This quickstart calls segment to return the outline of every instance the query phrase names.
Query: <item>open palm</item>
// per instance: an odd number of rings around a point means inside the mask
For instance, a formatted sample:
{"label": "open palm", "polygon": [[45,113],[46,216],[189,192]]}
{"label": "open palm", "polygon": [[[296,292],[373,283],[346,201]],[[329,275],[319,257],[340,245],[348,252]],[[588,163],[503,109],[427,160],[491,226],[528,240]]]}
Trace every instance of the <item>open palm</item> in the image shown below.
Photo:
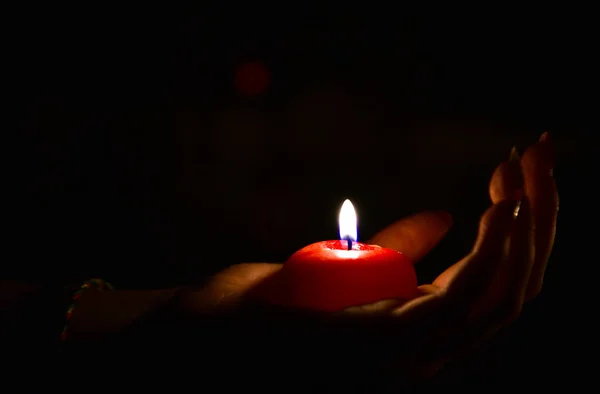
{"label": "open palm", "polygon": [[[396,366],[435,369],[452,356],[482,339],[519,315],[525,301],[536,296],[541,289],[545,268],[553,245],[558,207],[558,196],[552,174],[552,151],[546,133],[539,142],[529,147],[521,159],[513,151],[509,160],[500,164],[492,176],[489,189],[492,205],[482,216],[478,236],[471,253],[442,272],[432,283],[421,285],[422,295],[403,304],[388,299],[369,305],[357,306],[330,317],[346,321],[337,327],[353,327],[352,335],[357,336],[356,326],[364,339],[375,331],[377,339],[385,338],[387,357],[381,358]],[[205,288],[187,295],[182,302],[186,310],[198,313],[209,311],[237,311],[248,299],[248,295],[254,288],[281,268],[282,264],[248,263],[233,266],[215,275]],[[452,219],[446,212],[424,212],[397,221],[374,236],[369,242],[401,251],[414,262],[419,262],[450,230]],[[303,315],[297,319],[311,319]]]}

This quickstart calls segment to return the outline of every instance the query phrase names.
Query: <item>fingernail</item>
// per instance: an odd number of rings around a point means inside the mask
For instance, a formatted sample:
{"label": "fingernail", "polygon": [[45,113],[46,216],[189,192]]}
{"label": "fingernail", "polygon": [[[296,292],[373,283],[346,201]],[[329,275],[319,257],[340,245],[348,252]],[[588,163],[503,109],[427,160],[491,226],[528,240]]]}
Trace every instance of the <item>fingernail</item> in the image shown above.
{"label": "fingernail", "polygon": [[516,147],[517,146],[513,146],[511,149],[509,157],[509,161],[514,162],[512,161],[520,162],[520,156]]}
{"label": "fingernail", "polygon": [[539,141],[540,142],[549,143],[550,141],[550,136],[548,132],[546,131],[540,136]]}
{"label": "fingernail", "polygon": [[510,185],[510,191],[512,194],[512,199],[516,200],[520,200],[524,194],[523,187],[524,189],[524,179],[521,166],[521,159],[516,146],[513,146],[510,153],[508,163],[509,167]]}

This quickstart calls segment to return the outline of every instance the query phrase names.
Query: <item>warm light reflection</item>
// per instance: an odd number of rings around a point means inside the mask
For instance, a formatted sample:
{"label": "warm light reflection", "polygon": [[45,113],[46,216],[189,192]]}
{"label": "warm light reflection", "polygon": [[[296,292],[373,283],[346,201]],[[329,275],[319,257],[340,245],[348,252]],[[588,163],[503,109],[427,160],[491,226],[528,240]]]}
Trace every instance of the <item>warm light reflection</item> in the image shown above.
{"label": "warm light reflection", "polygon": [[353,205],[350,200],[346,199],[343,204],[340,211],[339,218],[339,226],[340,240],[349,239],[354,242],[358,241],[357,240],[357,216]]}

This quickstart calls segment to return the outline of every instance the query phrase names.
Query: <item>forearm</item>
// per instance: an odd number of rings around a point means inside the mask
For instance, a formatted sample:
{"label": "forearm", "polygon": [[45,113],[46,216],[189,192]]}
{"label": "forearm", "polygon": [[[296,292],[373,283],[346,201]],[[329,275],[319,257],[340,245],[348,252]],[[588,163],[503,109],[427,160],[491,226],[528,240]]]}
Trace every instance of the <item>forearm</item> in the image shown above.
{"label": "forearm", "polygon": [[[65,315],[76,287],[46,286],[30,283],[2,280],[0,286],[0,339],[4,346],[20,350],[28,349],[34,351],[56,350],[59,343],[59,336],[66,322]],[[145,315],[154,310],[158,310],[170,300],[176,292],[176,288],[146,291],[101,291],[91,290],[85,291],[77,301],[71,318],[68,322],[68,334],[71,339],[84,342],[113,334],[128,327]]]}
{"label": "forearm", "polygon": [[127,328],[147,315],[164,308],[173,298],[179,289],[146,290],[98,291],[86,291],[77,302],[72,317],[69,322],[69,337],[73,340],[84,341],[116,333]]}

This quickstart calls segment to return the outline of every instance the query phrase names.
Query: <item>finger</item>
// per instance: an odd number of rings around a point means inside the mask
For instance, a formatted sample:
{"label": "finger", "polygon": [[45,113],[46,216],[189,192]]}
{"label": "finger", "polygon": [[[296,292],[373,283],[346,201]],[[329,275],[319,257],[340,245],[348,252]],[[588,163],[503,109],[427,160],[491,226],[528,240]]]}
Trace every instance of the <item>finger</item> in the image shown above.
{"label": "finger", "polygon": [[[464,258],[447,269],[434,280],[433,285],[442,289],[447,289],[454,280],[458,281],[452,286],[457,287],[469,284],[469,279],[474,282],[471,287],[481,282],[480,286],[485,286],[484,280],[489,280],[488,276],[492,274],[495,266],[505,253],[504,246],[508,236],[513,218],[514,212],[517,202],[515,201],[504,200],[490,207],[483,215],[480,221],[479,228],[479,233],[472,252]],[[460,281],[456,278],[461,275]]]}
{"label": "finger", "polygon": [[[492,176],[489,187],[489,192],[492,202],[495,204],[508,200],[518,201],[523,194],[524,180],[520,163],[520,158],[515,147],[513,147],[507,161],[503,162],[497,167]],[[460,261],[447,269],[441,274],[436,279],[434,283],[438,286],[443,287],[447,286],[449,282],[456,274],[465,261]]]}
{"label": "finger", "polygon": [[[453,268],[457,272],[449,279],[437,278],[432,287],[425,289],[429,294],[417,298],[406,303],[394,311],[393,315],[405,325],[417,324],[416,330],[422,330],[426,327],[430,330],[450,331],[462,325],[470,310],[477,300],[480,294],[489,286],[498,265],[507,255],[506,245],[511,229],[516,202],[504,201],[489,208],[484,214],[480,222],[479,234],[472,252]],[[441,290],[435,292],[436,287]]]}
{"label": "finger", "polygon": [[452,218],[449,213],[440,211],[432,211],[417,214],[400,220],[394,223],[375,235],[369,242],[370,243],[397,250],[406,255],[411,261],[416,262],[422,258],[443,238],[450,228],[452,224]]}
{"label": "finger", "polygon": [[489,193],[493,204],[506,200],[519,200],[523,194],[524,182],[524,178],[518,153],[515,147],[513,147],[510,153],[509,159],[498,166],[492,175],[489,187]]}
{"label": "finger", "polygon": [[340,314],[347,315],[362,316],[360,315],[370,316],[387,314],[388,313],[402,303],[397,300],[392,299],[390,300],[383,300],[368,304],[357,306],[347,308],[340,312]]}
{"label": "finger", "polygon": [[239,288],[250,287],[254,284],[275,273],[281,269],[282,264],[268,263],[241,263],[229,267],[221,271],[214,276],[213,279],[220,279],[218,280],[229,282],[233,285]]}
{"label": "finger", "polygon": [[423,284],[418,287],[419,292],[423,295],[429,294],[433,294],[439,292],[441,289],[438,287],[432,284]]}
{"label": "finger", "polygon": [[[377,315],[388,314],[393,311],[398,309],[402,305],[406,303],[406,300],[389,299],[391,300],[383,300],[372,303],[347,308],[340,312],[342,314],[359,316],[364,315],[370,316]],[[417,298],[436,293],[440,291],[438,287],[431,284],[426,284],[418,286],[418,293]]]}
{"label": "finger", "polygon": [[452,265],[445,270],[439,275],[436,278],[432,283],[435,287],[443,289],[447,287],[451,281],[456,275],[460,270],[464,264],[466,260],[462,258],[460,261]]}
{"label": "finger", "polygon": [[475,332],[471,329],[465,330],[465,325],[473,307],[490,286],[498,269],[508,259],[510,252],[508,241],[515,225],[514,214],[517,201],[503,201],[488,209],[481,218],[479,234],[472,253],[454,268],[456,275],[441,287],[439,283],[420,288],[426,294],[410,301],[390,312],[396,325],[388,325],[382,332],[389,331],[392,326],[396,331],[400,330],[411,338],[410,343],[404,343],[404,351],[415,352],[413,361],[420,364],[443,360],[447,356],[453,354],[482,333],[487,332],[488,325],[477,326]]}
{"label": "finger", "polygon": [[485,212],[480,222],[479,233],[472,252],[460,262],[453,277],[446,283],[441,283],[436,279],[433,284],[441,288],[444,284],[446,293],[459,303],[472,303],[488,288],[503,261],[508,257],[508,242],[514,221],[514,213],[518,202],[506,200],[494,205]]}
{"label": "finger", "polygon": [[513,224],[509,238],[509,246],[508,257],[502,260],[491,284],[479,301],[471,314],[470,319],[480,319],[480,325],[484,326],[484,331],[513,320],[520,314],[525,299],[525,295],[534,261],[534,251],[532,221],[530,205],[527,198],[524,198],[516,209],[516,218]]}
{"label": "finger", "polygon": [[525,193],[529,199],[534,220],[534,237],[536,256],[527,291],[526,298],[530,299],[536,296],[541,291],[544,275],[549,257],[553,247],[555,237],[559,200],[556,185],[552,175],[553,167],[553,154],[548,134],[544,133],[538,143],[528,148],[523,155],[521,162],[524,174],[525,184]]}
{"label": "finger", "polygon": [[519,316],[523,305],[530,274],[534,259],[532,222],[530,206],[525,197],[516,210],[516,218],[509,227],[508,241],[507,245],[508,249],[500,259],[493,280],[483,289],[483,293],[476,301],[467,314],[458,314],[463,320],[466,315],[466,319],[463,323],[447,342],[441,341],[438,350],[442,355],[452,357],[460,354],[466,350],[495,334],[503,325]]}
{"label": "finger", "polygon": [[[418,355],[425,361],[440,360],[454,353],[490,328],[486,325],[469,324],[471,315],[481,296],[485,294],[502,264],[507,260],[510,252],[508,247],[511,231],[514,227],[514,212],[518,202],[506,200],[492,206],[484,214],[480,222],[479,233],[472,252],[451,269],[452,275],[440,276],[429,290],[434,290],[429,294],[418,298],[407,303],[396,310],[395,314],[407,326],[415,325],[414,330],[415,340],[422,349]],[[436,287],[441,289],[436,292]]]}
{"label": "finger", "polygon": [[535,258],[535,250],[533,230],[533,221],[531,207],[528,198],[524,197],[519,205],[515,221],[515,229],[511,235],[510,242],[510,253],[508,261],[502,270],[505,281],[499,280],[498,283],[504,283],[505,287],[504,297],[508,312],[509,319],[515,318],[519,315],[525,300],[525,296]]}
{"label": "finger", "polygon": [[235,307],[246,294],[250,291],[259,288],[270,289],[271,283],[276,281],[269,280],[281,269],[282,264],[258,263],[246,263],[232,266],[218,273],[208,280],[206,284],[200,289],[190,292],[186,299],[186,308],[198,312],[202,312]]}

